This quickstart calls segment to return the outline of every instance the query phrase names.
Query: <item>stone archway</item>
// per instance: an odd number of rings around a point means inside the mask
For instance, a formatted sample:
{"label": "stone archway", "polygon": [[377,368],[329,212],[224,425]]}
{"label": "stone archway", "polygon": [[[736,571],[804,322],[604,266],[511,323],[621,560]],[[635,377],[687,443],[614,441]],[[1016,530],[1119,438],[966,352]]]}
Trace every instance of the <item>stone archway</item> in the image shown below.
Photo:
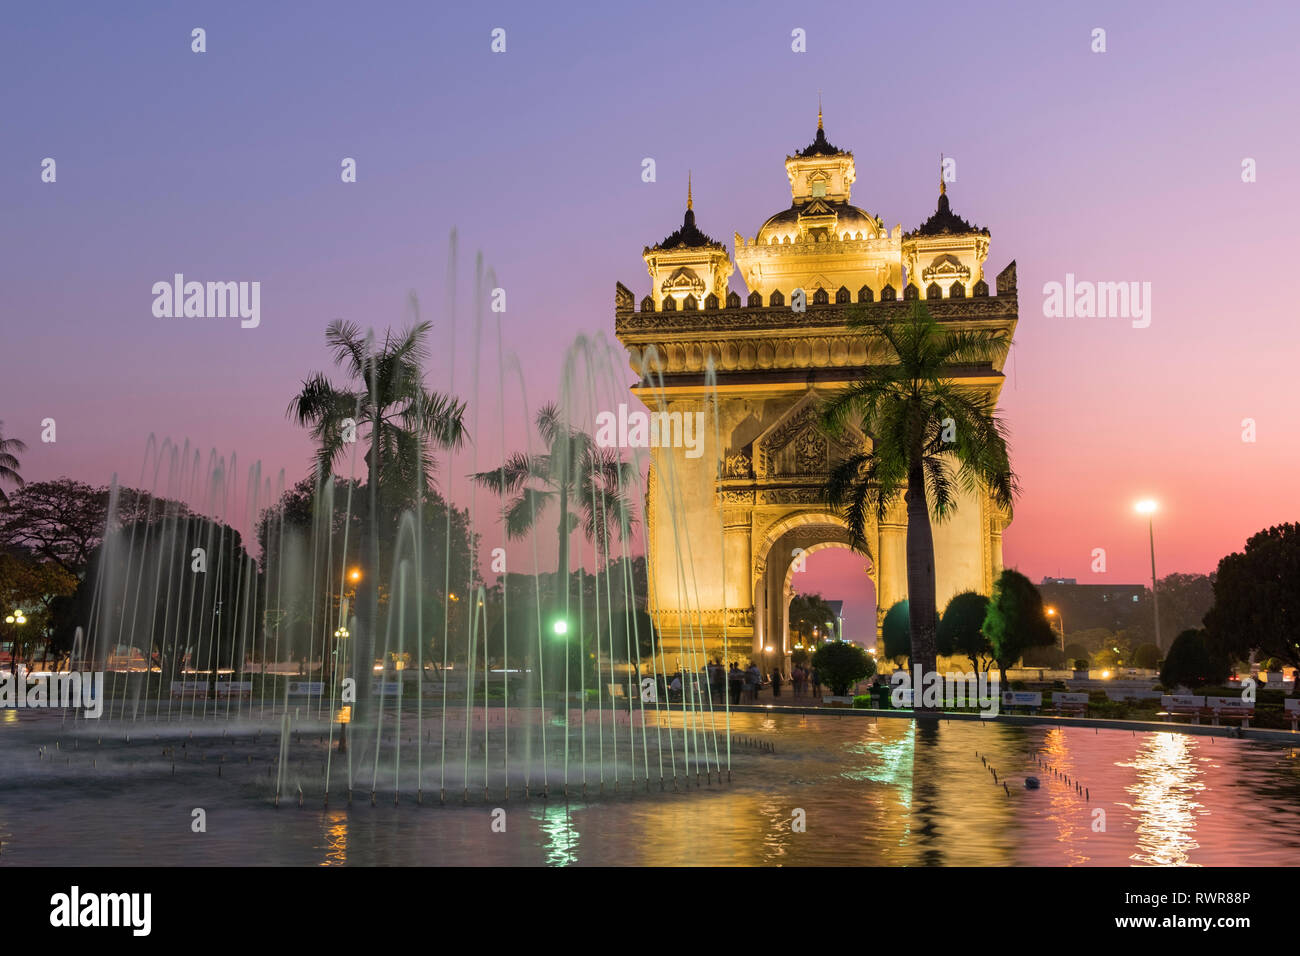
{"label": "stone archway", "polygon": [[[667,652],[733,653],[746,646],[759,651],[769,640],[788,650],[788,637],[777,611],[794,547],[809,548],[835,541],[844,528],[824,504],[824,482],[833,464],[867,446],[865,436],[849,432],[834,438],[819,428],[822,399],[858,381],[885,356],[874,354],[851,320],[863,309],[882,320],[902,319],[912,304],[895,298],[892,285],[874,293],[857,279],[844,288],[863,288],[861,303],[813,301],[801,312],[770,303],[753,288],[746,307],[735,293],[707,296],[702,308],[662,311],[649,296],[637,311],[629,289],[616,286],[616,330],[641,381],[633,390],[654,414],[673,420],[698,415],[704,440],[693,447],[651,447],[644,508],[649,587],[647,603]],[[940,604],[964,589],[988,593],[1001,568],[1002,532],[1011,516],[996,508],[984,489],[961,489],[954,516],[934,524],[936,592]],[[865,534],[871,550],[878,634],[883,612],[906,595],[906,513],[901,498]],[[985,287],[967,297],[928,300],[930,313],[948,328],[1014,331],[1017,311],[1014,263],[998,277],[996,298]],[[953,381],[996,398],[1002,383],[1001,359],[988,365],[954,370]]]}
{"label": "stone archway", "polygon": [[[754,653],[765,653],[765,647],[772,646],[772,657],[787,657],[791,650],[788,620],[789,603],[793,595],[792,582],[799,566],[810,555],[825,549],[849,546],[848,535],[842,520],[824,507],[797,510],[774,521],[754,544],[753,594],[754,620]],[[875,590],[879,589],[878,563],[871,560],[868,576]]]}

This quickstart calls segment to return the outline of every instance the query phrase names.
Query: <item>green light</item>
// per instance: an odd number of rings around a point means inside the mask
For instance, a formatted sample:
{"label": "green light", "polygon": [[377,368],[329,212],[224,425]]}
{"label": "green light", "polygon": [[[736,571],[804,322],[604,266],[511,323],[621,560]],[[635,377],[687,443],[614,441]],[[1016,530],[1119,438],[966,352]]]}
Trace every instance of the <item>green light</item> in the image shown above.
{"label": "green light", "polygon": [[566,619],[557,619],[553,625],[553,631],[555,635],[560,636],[566,635],[568,631],[568,625]]}

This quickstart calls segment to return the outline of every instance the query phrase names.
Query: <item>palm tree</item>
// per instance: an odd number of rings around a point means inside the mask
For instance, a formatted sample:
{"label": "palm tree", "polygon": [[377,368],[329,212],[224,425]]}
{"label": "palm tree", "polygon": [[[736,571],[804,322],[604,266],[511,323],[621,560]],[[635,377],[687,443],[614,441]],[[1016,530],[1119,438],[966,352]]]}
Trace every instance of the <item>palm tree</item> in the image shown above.
{"label": "palm tree", "polygon": [[0,508],[8,507],[9,499],[3,487],[3,483],[10,483],[20,488],[25,482],[19,472],[20,463],[15,454],[26,451],[26,445],[21,440],[4,438],[4,423],[0,419]]}
{"label": "palm tree", "polygon": [[1002,331],[944,329],[918,301],[906,318],[880,321],[863,312],[849,322],[868,339],[868,347],[884,351],[886,364],[871,365],[861,379],[828,401],[822,409],[822,426],[832,434],[842,434],[850,424],[859,425],[872,446],[835,464],[824,488],[828,502],[845,517],[852,547],[869,555],[866,537],[869,522],[882,520],[901,493],[907,505],[907,571],[912,664],[932,673],[936,668],[936,593],[931,516],[941,521],[955,511],[959,493],[989,493],[996,504],[1009,511],[1019,487],[1010,466],[1005,425],[990,394],[979,388],[961,384],[953,378],[959,366],[985,365],[1005,356],[1011,338]]}
{"label": "palm tree", "polygon": [[[389,330],[381,344],[354,323],[337,320],[328,325],[325,335],[336,365],[344,369],[350,380],[348,386],[336,387],[323,372],[308,377],[288,407],[288,415],[310,431],[318,446],[316,470],[318,479],[328,479],[354,436],[348,425],[365,434],[371,529],[363,545],[369,566],[358,587],[357,661],[369,668],[378,613],[379,538],[381,507],[387,515],[432,487],[433,449],[458,449],[468,436],[463,421],[465,403],[425,388],[421,369],[428,355],[426,339],[432,323],[421,322],[394,336]],[[357,692],[368,696],[370,682],[366,673]],[[386,492],[381,500],[380,483]]]}
{"label": "palm tree", "polygon": [[[569,536],[580,521],[574,511],[580,512],[583,535],[594,544],[600,557],[608,558],[614,534],[625,540],[636,521],[625,489],[635,476],[634,466],[622,460],[615,450],[599,447],[589,435],[564,423],[556,404],[542,406],[534,423],[547,451],[541,454],[514,453],[499,468],[473,475],[473,481],[510,500],[503,512],[508,537],[517,539],[529,533],[550,504],[559,504],[557,582],[567,580],[569,568]],[[562,609],[567,612],[569,594],[566,586]]]}

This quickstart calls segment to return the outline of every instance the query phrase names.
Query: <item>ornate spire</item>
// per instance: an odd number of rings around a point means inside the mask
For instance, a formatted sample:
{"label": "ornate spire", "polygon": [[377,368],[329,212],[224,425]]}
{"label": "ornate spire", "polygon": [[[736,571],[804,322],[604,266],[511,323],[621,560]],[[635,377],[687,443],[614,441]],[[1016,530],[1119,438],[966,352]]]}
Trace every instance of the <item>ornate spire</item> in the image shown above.
{"label": "ornate spire", "polygon": [[940,173],[940,196],[946,195],[946,186],[943,167],[944,161],[944,157],[941,152]]}
{"label": "ornate spire", "polygon": [[818,130],[823,131],[822,95],[820,89],[818,92],[819,105],[818,112]]}
{"label": "ornate spire", "polygon": [[716,246],[721,245],[698,229],[693,208],[693,191],[692,174],[688,170],[688,191],[687,204],[683,219],[682,226],[667,237],[661,243],[649,248],[660,249],[670,249],[684,246],[689,247]]}

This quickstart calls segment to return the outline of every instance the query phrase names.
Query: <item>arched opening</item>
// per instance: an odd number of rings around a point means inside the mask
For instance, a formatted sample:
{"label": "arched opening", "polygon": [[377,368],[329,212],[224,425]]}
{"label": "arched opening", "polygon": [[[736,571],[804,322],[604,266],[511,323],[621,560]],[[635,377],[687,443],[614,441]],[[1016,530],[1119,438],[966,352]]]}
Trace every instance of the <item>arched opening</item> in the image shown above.
{"label": "arched opening", "polygon": [[[802,562],[792,562],[785,581],[787,631],[791,649],[796,651],[801,645],[810,650],[823,640],[839,638],[856,643],[871,653],[876,647],[878,615],[872,563],[869,558],[838,542],[827,542],[808,548]],[[797,622],[791,619],[790,606],[801,596],[818,596],[830,607],[831,621],[807,620],[802,634]]]}
{"label": "arched opening", "polygon": [[870,559],[849,549],[846,531],[836,515],[818,512],[806,512],[789,516],[772,527],[759,544],[754,587],[754,659],[769,668],[778,665],[788,672],[791,655],[800,636],[791,632],[789,616],[790,603],[797,593],[813,593],[820,582],[844,595],[822,595],[825,599],[843,601],[848,613],[840,612],[850,629],[843,636],[856,640],[865,648],[874,648],[876,631],[876,567]]}

